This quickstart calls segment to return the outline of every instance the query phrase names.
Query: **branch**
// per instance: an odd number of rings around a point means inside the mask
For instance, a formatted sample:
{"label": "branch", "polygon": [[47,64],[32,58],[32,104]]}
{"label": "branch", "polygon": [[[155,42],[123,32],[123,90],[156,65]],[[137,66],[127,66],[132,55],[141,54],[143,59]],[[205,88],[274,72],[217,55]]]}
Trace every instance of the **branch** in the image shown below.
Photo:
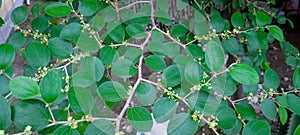
{"label": "branch", "polygon": [[137,1],[135,2],[134,2],[126,6],[120,8],[117,10],[121,10],[124,9],[129,8],[134,5],[136,4],[143,3],[150,3],[150,1]]}
{"label": "branch", "polygon": [[166,36],[174,42],[181,46],[184,50],[185,49],[185,45],[181,43],[175,39],[171,36],[160,29],[155,27],[155,31],[156,30],[160,32]]}

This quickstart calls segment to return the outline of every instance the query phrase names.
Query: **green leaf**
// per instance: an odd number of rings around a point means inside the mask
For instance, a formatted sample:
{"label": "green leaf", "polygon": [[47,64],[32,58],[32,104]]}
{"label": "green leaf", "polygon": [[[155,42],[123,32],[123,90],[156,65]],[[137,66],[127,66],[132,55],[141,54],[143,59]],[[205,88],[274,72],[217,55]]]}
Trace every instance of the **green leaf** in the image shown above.
{"label": "green leaf", "polygon": [[0,9],[2,5],[2,0],[0,0]]}
{"label": "green leaf", "polygon": [[80,1],[81,3],[79,7],[79,12],[85,16],[90,16],[96,13],[103,5],[101,5],[101,1],[93,0],[82,0]]}
{"label": "green leaf", "polygon": [[112,81],[108,81],[103,83],[98,87],[98,91],[100,96],[104,101],[115,102],[121,101],[123,99],[127,96],[127,92],[124,86],[121,84],[117,82]]}
{"label": "green leaf", "polygon": [[71,109],[77,114],[82,115],[86,115],[90,114],[93,108],[95,103],[92,95],[90,91],[87,89],[79,87],[72,87],[68,92],[68,100],[70,104]]}
{"label": "green leaf", "polygon": [[133,38],[138,39],[142,39],[146,37],[147,36],[145,28],[141,25],[136,23],[131,23],[133,24],[129,24],[125,29],[129,36],[131,36]]}
{"label": "green leaf", "polygon": [[216,117],[218,118],[219,122],[218,121],[218,126],[223,129],[229,129],[233,128],[236,123],[236,115],[234,110],[230,108],[224,108],[217,112]]}
{"label": "green leaf", "polygon": [[219,76],[218,76],[212,80],[211,85],[212,85],[212,89],[211,90],[218,93],[219,94],[226,96],[230,96],[234,94],[237,90],[237,86],[236,86],[237,84],[232,78],[229,74],[225,73],[223,74]]}
{"label": "green leaf", "polygon": [[146,132],[150,131],[153,125],[153,122],[152,117],[150,113],[146,108],[138,106],[134,106],[136,107],[128,108],[126,114],[126,115],[130,124],[137,130],[141,132]]}
{"label": "green leaf", "polygon": [[0,119],[0,130],[5,130],[9,128],[12,122],[11,119],[11,108],[10,106],[4,97],[0,95],[0,101],[1,107],[0,114],[1,112]]}
{"label": "green leaf", "polygon": [[267,135],[271,135],[271,129],[270,125],[266,121],[258,119],[254,119],[247,123],[245,127],[242,132],[243,135],[263,135],[261,134]]}
{"label": "green leaf", "polygon": [[204,114],[205,116],[211,115],[215,113],[219,107],[222,99],[221,98],[208,93],[201,90],[202,91],[195,92],[188,98],[188,102],[190,106],[191,106],[193,110],[197,110]]}
{"label": "green leaf", "polygon": [[91,26],[95,31],[99,31],[104,28],[105,24],[104,17],[99,15],[95,15],[91,20],[89,23]]}
{"label": "green leaf", "polygon": [[244,26],[245,21],[243,20],[245,20],[242,14],[238,11],[236,11],[231,17],[231,21],[232,25],[236,28],[243,28]]}
{"label": "green leaf", "polygon": [[82,67],[84,72],[88,72],[93,78],[94,81],[100,81],[104,74],[105,67],[104,67],[103,63],[99,58],[95,57],[85,57],[82,61]]}
{"label": "green leaf", "polygon": [[181,80],[181,76],[179,68],[178,69],[177,65],[172,65],[163,70],[162,79],[162,84],[166,87],[173,87],[179,84],[180,84]]}
{"label": "green leaf", "polygon": [[52,134],[55,135],[80,135],[80,134],[77,130],[72,128],[69,126],[61,126],[55,130]]}
{"label": "green leaf", "polygon": [[248,85],[257,84],[259,81],[259,77],[255,69],[254,69],[248,65],[244,64],[236,64],[232,66],[229,70],[230,70],[230,74],[233,79],[238,82],[242,84]]}
{"label": "green leaf", "polygon": [[272,36],[279,41],[284,41],[285,40],[284,37],[282,30],[277,26],[276,25],[272,25],[268,27],[267,27]]}
{"label": "green leaf", "polygon": [[52,54],[56,57],[61,59],[65,59],[70,57],[70,56],[73,52],[73,48],[72,44],[57,37],[49,39],[48,46],[49,49]]}
{"label": "green leaf", "polygon": [[286,57],[286,64],[290,66],[297,66],[298,64],[298,59],[294,56],[290,56]]}
{"label": "green leaf", "polygon": [[48,27],[49,23],[48,24],[48,19],[46,17],[42,16],[38,17],[37,17],[32,20],[31,26],[34,31],[44,32]]}
{"label": "green leaf", "polygon": [[68,4],[64,3],[56,2],[58,3],[54,3],[47,5],[47,6],[44,10],[44,12],[48,15],[55,17],[64,17],[70,14],[72,10],[71,11],[71,7]]}
{"label": "green leaf", "polygon": [[156,88],[152,85],[148,83],[140,83],[136,89],[136,96],[139,102],[144,105],[149,106],[147,105],[152,105],[154,102],[156,98]]}
{"label": "green leaf", "polygon": [[236,120],[236,122],[234,126],[230,129],[227,129],[223,130],[226,135],[235,135],[239,133],[240,133],[240,132],[242,128],[242,122],[240,120]]}
{"label": "green leaf", "polygon": [[288,116],[288,114],[285,108],[280,106],[278,110],[278,112],[281,124],[283,125],[287,122]]}
{"label": "green leaf", "polygon": [[223,17],[221,15],[217,10],[211,10],[210,17],[210,26],[211,24],[212,28],[216,30],[216,32],[220,32],[224,30],[225,26],[225,21]]}
{"label": "green leaf", "polygon": [[293,135],[299,135],[300,133],[300,125],[298,125],[295,130]]}
{"label": "green leaf", "polygon": [[5,22],[0,16],[0,27],[4,25],[5,23]]}
{"label": "green leaf", "polygon": [[239,44],[237,40],[235,39],[237,38],[230,38],[228,39],[223,41],[222,43],[225,49],[232,55],[237,55],[239,52]]}
{"label": "green leaf", "polygon": [[198,63],[194,61],[191,61],[185,65],[184,72],[184,76],[188,83],[192,85],[198,85],[200,84],[202,79],[203,79],[203,70],[199,63]]}
{"label": "green leaf", "polygon": [[213,41],[209,41],[207,44],[207,46],[205,56],[205,62],[208,67],[214,72],[219,72],[222,68],[224,66],[225,58],[225,54],[223,48],[218,43]]}
{"label": "green leaf", "polygon": [[32,42],[26,47],[25,51],[26,59],[31,66],[35,68],[42,67],[46,67],[50,61],[50,52],[48,48],[44,45],[40,43],[36,42]]}
{"label": "green leaf", "polygon": [[261,104],[261,108],[262,112],[267,119],[274,120],[276,119],[277,109],[275,104],[272,100],[267,98],[267,99],[264,100]]}
{"label": "green leaf", "polygon": [[203,59],[204,58],[204,54],[202,48],[195,44],[191,44],[187,46],[186,49],[187,54],[188,54],[194,58],[198,59],[199,58]]}
{"label": "green leaf", "polygon": [[202,36],[207,34],[209,30],[209,26],[206,21],[205,19],[205,21],[195,22],[194,27],[193,25],[193,29],[196,35],[200,37],[202,37]]}
{"label": "green leaf", "polygon": [[171,119],[168,125],[167,130],[168,135],[190,135],[195,134],[198,128],[199,123],[195,121],[193,121],[191,115],[186,113],[181,113],[174,115]]}
{"label": "green leaf", "polygon": [[300,68],[299,67],[294,71],[293,78],[293,82],[294,86],[296,89],[300,89]]}
{"label": "green leaf", "polygon": [[125,38],[125,30],[121,23],[117,22],[118,23],[108,23],[107,30],[108,35],[116,42],[123,42]]}
{"label": "green leaf", "polygon": [[176,24],[172,26],[171,31],[171,35],[176,37],[180,37],[185,36],[188,31],[187,27],[183,24]]}
{"label": "green leaf", "polygon": [[236,104],[236,108],[239,115],[240,114],[242,118],[246,119],[247,120],[251,120],[256,119],[256,113],[253,107],[251,106],[253,105],[251,105],[246,102],[240,102]]}
{"label": "green leaf", "polygon": [[96,120],[89,124],[84,133],[86,135],[114,135],[115,133],[114,127],[113,123],[107,120],[103,119],[98,119],[100,120]]}
{"label": "green leaf", "polygon": [[150,69],[154,71],[159,72],[163,70],[167,67],[165,61],[160,57],[155,55],[151,55],[146,58],[144,60],[146,64]]}
{"label": "green leaf", "polygon": [[119,52],[118,52],[117,48],[114,48],[110,46],[106,46],[102,48],[100,52],[100,57],[103,62],[106,66],[108,66],[112,65],[113,62],[117,60],[118,60],[119,56]]}
{"label": "green leaf", "polygon": [[61,77],[54,71],[49,71],[42,79],[39,85],[40,85],[40,90],[42,98],[48,103],[50,103],[54,102],[57,98],[62,88],[62,84]]}
{"label": "green leaf", "polygon": [[133,62],[129,60],[125,59],[122,59],[115,61],[113,65],[112,66],[112,71],[111,69],[112,73],[113,73],[117,76],[121,78],[129,78],[136,75],[137,73],[137,68],[135,67]]}
{"label": "green leaf", "polygon": [[81,24],[77,23],[73,22],[75,23],[71,23],[69,24],[61,30],[60,35],[61,38],[67,40],[73,40],[77,39],[80,35],[81,34],[82,26]]}
{"label": "green leaf", "polygon": [[12,65],[15,58],[15,50],[13,46],[9,44],[1,44],[0,47],[0,69],[4,70],[5,69]]}
{"label": "green leaf", "polygon": [[13,106],[12,107],[12,119],[14,123],[15,126],[22,131],[29,125],[32,127],[31,131],[38,131],[46,127],[49,123],[50,115],[47,108],[45,107],[46,105],[42,102],[36,99],[32,99],[30,100],[22,100],[18,102]]}
{"label": "green leaf", "polygon": [[99,50],[99,46],[97,40],[91,35],[89,34],[91,33],[81,33],[77,40],[76,45],[83,49],[83,50],[88,51],[94,53],[98,51]]}
{"label": "green leaf", "polygon": [[156,30],[153,30],[151,33],[151,38],[152,42],[154,42],[163,43],[165,40],[164,35],[160,32]]}
{"label": "green leaf", "polygon": [[167,25],[171,25],[172,21],[170,20],[172,20],[170,15],[169,15],[167,11],[160,9],[161,10],[156,10],[155,13],[156,18],[157,16],[158,21],[162,23],[163,24]]}
{"label": "green leaf", "polygon": [[69,82],[73,85],[71,86],[87,87],[90,86],[95,82],[95,78],[94,74],[90,74],[92,73],[88,71],[80,71],[78,72],[77,72],[72,75],[71,82]]}
{"label": "green leaf", "polygon": [[25,6],[21,6],[16,8],[11,12],[11,20],[15,25],[19,25],[23,23],[27,20],[28,16],[28,14],[27,10]]}
{"label": "green leaf", "polygon": [[281,106],[286,107],[284,108],[289,108],[289,106],[286,100],[286,96],[277,96],[276,99],[275,99],[277,103]]}
{"label": "green leaf", "polygon": [[268,71],[267,69],[264,75],[264,79],[263,88],[268,91],[271,89],[275,90],[279,87],[280,83],[280,81],[279,77],[275,71],[269,68]]}
{"label": "green leaf", "polygon": [[149,41],[148,46],[151,52],[155,54],[156,55],[162,55],[166,56],[170,58],[173,58],[177,56],[178,54],[179,56],[180,51],[180,47],[177,43],[173,42],[167,42],[163,44],[158,42],[150,42]]}
{"label": "green leaf", "polygon": [[160,10],[164,10],[164,11],[168,12],[169,8],[169,4],[168,0],[158,0],[156,1],[158,6]]}
{"label": "green leaf", "polygon": [[3,96],[9,93],[10,92],[9,85],[10,79],[4,75],[2,75],[4,74],[0,75],[0,87],[1,85],[0,90],[0,96],[3,95]]}
{"label": "green leaf", "polygon": [[37,82],[32,79],[28,77],[23,76],[19,76],[11,80],[9,84],[9,87],[12,93],[12,95],[20,99],[29,99],[34,97],[38,95],[39,91],[39,87],[37,83]]}
{"label": "green leaf", "polygon": [[288,94],[287,96],[286,94],[286,99],[287,103],[290,108],[291,111],[298,115],[300,115],[300,108],[296,105],[300,104],[300,100],[299,97],[298,97],[294,94]]}
{"label": "green leaf", "polygon": [[174,101],[175,100],[170,98],[164,97],[160,98],[154,103],[154,104],[152,108],[152,110],[153,116],[156,121],[156,122],[161,123],[162,123],[168,120],[175,114],[177,107],[176,102]]}
{"label": "green leaf", "polygon": [[137,63],[139,60],[139,59],[141,56],[143,52],[141,49],[137,48],[130,47],[128,50],[127,49],[124,55],[125,59],[127,59],[133,62],[133,63]]}
{"label": "green leaf", "polygon": [[261,11],[257,11],[256,16],[256,22],[257,26],[264,26],[271,23],[271,19],[270,15],[267,14]]}
{"label": "green leaf", "polygon": [[8,43],[14,46],[15,50],[19,50],[20,49],[27,43],[27,39],[24,35],[24,34],[20,32],[17,32],[15,33],[9,38]]}

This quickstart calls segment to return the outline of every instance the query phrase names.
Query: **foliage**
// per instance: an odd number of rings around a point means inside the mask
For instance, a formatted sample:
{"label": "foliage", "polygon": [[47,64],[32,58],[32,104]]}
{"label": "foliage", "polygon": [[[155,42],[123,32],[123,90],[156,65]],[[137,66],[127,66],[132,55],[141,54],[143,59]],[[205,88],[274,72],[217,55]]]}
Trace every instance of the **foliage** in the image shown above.
{"label": "foliage", "polygon": [[[203,122],[217,135],[221,131],[226,134],[271,134],[271,126],[269,122],[279,119],[282,124],[286,123],[288,118],[287,109],[300,116],[299,104],[300,74],[300,55],[298,49],[285,40],[284,34],[279,26],[272,24],[272,20],[285,17],[278,16],[270,6],[276,3],[272,0],[268,0],[264,7],[258,6],[257,1],[223,0],[201,1],[176,0],[176,7],[171,7],[170,1],[164,0],[152,0],[129,2],[125,0],[114,1],[106,0],[61,0],[57,2],[34,3],[29,13],[25,6],[15,8],[11,14],[12,25],[0,19],[0,25],[10,25],[16,30],[7,43],[0,45],[0,113],[0,135],[8,133],[12,124],[18,128],[22,133],[27,135],[36,132],[43,134],[67,134],[71,135],[84,134],[122,134],[121,121],[126,119],[136,131],[146,132],[150,131],[154,122],[161,123],[168,121],[167,134],[173,134],[188,135],[196,133]],[[295,69],[293,78],[294,86],[292,90],[279,91],[280,80],[276,72],[269,66],[266,55],[270,44],[279,41],[286,58],[286,63]],[[169,10],[179,11],[191,7],[194,13],[193,18],[182,18],[173,24]],[[14,76],[13,62],[17,53],[22,55],[23,60],[27,63],[22,76]],[[259,116],[253,106],[258,103],[264,118]],[[226,60],[227,56],[235,58],[236,62],[230,63]],[[182,110],[177,109],[178,103],[182,103],[187,109]],[[32,24],[30,29],[24,29],[22,23]],[[243,97],[234,97],[236,92],[242,92]],[[225,10],[231,13],[226,16],[220,13]],[[121,108],[114,113],[110,109],[117,107]],[[10,104],[13,98],[19,99],[16,103]],[[300,133],[300,127],[295,128],[295,134]],[[136,5],[142,6],[137,10],[131,9]],[[153,73],[157,78],[151,78],[148,72]],[[159,25],[168,26],[167,31]],[[109,110],[109,114],[105,113],[104,109]],[[254,99],[259,99],[256,103]]]}

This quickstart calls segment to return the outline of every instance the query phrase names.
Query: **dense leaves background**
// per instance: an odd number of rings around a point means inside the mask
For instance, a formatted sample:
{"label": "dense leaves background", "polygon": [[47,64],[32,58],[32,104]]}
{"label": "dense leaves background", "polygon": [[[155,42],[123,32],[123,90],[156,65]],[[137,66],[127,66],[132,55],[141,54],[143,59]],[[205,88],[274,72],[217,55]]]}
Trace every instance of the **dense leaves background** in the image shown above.
{"label": "dense leaves background", "polygon": [[[161,123],[168,121],[167,134],[173,134],[188,135],[195,134],[204,123],[216,134],[222,133],[227,134],[271,134],[271,121],[279,120],[282,124],[286,124],[288,117],[288,110],[300,116],[299,106],[300,102],[299,93],[300,85],[299,51],[293,45],[286,41],[282,29],[271,20],[285,17],[276,15],[269,6],[276,3],[270,0],[265,7],[259,7],[255,1],[234,1],[230,2],[223,0],[206,1],[196,0],[190,2],[186,0],[169,1],[165,0],[133,1],[122,0],[116,1],[104,0],[62,0],[57,2],[35,2],[29,11],[25,6],[16,7],[11,13],[12,25],[0,19],[0,25],[11,25],[17,32],[12,35],[7,43],[0,45],[0,105],[0,133],[9,133],[13,124],[21,133],[28,134],[35,132],[42,134],[88,134],[119,134],[123,131],[121,121],[125,120],[136,130],[140,132],[150,132],[154,122]],[[272,42],[279,42],[286,56],[286,63],[295,69],[293,79],[294,87],[289,90],[278,90],[280,80],[277,73],[269,66],[266,53]],[[13,76],[14,69],[12,65],[15,59],[16,53],[21,53],[23,60],[27,63],[23,76]],[[180,11],[187,8],[193,9],[193,17],[173,20],[169,10]],[[222,6],[229,6],[230,12],[227,16],[222,13]],[[299,124],[292,132],[296,135],[300,132]],[[291,22],[286,18],[278,23]],[[227,57],[234,58],[234,62],[227,61]],[[24,23],[32,27],[28,29],[23,27]],[[240,93],[243,97],[235,97],[235,93]],[[171,3],[176,3],[176,7],[171,7]],[[140,8],[132,10],[138,4]],[[18,100],[12,103],[13,98]],[[183,109],[178,108],[183,105]]]}

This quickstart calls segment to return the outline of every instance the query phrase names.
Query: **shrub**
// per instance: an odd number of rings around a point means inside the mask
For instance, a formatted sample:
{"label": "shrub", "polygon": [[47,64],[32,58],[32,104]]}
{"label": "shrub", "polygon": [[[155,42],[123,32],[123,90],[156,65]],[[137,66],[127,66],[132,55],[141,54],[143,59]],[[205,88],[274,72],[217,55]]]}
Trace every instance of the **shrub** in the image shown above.
{"label": "shrub", "polygon": [[[169,120],[167,130],[168,134],[194,134],[204,122],[216,134],[271,134],[270,122],[279,119],[282,124],[286,123],[288,118],[287,109],[300,116],[299,106],[300,100],[298,96],[300,85],[299,51],[286,40],[280,27],[271,21],[283,24],[290,21],[282,16],[278,16],[270,6],[275,1],[267,1],[262,8],[257,1],[222,1],[178,0],[170,2],[163,0],[153,0],[129,2],[125,0],[116,1],[88,0],[62,0],[58,2],[38,2],[33,5],[29,14],[25,6],[15,8],[10,15],[13,24],[5,23],[1,18],[1,25],[11,25],[17,32],[13,34],[8,42],[0,46],[1,89],[0,104],[0,134],[7,134],[12,124],[25,134],[36,132],[40,134],[123,134],[121,127],[121,121],[126,120],[138,131],[145,132],[150,131],[153,125],[153,119],[160,124]],[[269,44],[280,41],[281,48],[285,55],[287,64],[295,68],[293,79],[294,87],[290,90],[279,91],[280,80],[276,72],[268,65],[267,54]],[[189,4],[194,13],[193,18],[187,18],[174,21],[169,13],[170,3],[176,3],[176,7],[172,7],[174,13],[187,8]],[[23,68],[24,72],[23,76],[14,76],[14,69],[12,65],[16,57],[16,53],[21,53],[27,65]],[[258,104],[263,115],[257,115],[254,105]],[[25,29],[23,23],[31,24],[31,28]],[[236,60],[232,63],[226,60],[227,56]],[[235,97],[234,93],[241,93],[244,97]],[[114,115],[108,108],[117,108]],[[182,110],[177,108],[179,103],[185,106]],[[294,134],[300,133],[299,125]],[[9,102],[15,98],[19,99],[14,103]],[[137,5],[141,6],[135,10],[131,9]],[[224,11],[232,11],[226,15]]]}

